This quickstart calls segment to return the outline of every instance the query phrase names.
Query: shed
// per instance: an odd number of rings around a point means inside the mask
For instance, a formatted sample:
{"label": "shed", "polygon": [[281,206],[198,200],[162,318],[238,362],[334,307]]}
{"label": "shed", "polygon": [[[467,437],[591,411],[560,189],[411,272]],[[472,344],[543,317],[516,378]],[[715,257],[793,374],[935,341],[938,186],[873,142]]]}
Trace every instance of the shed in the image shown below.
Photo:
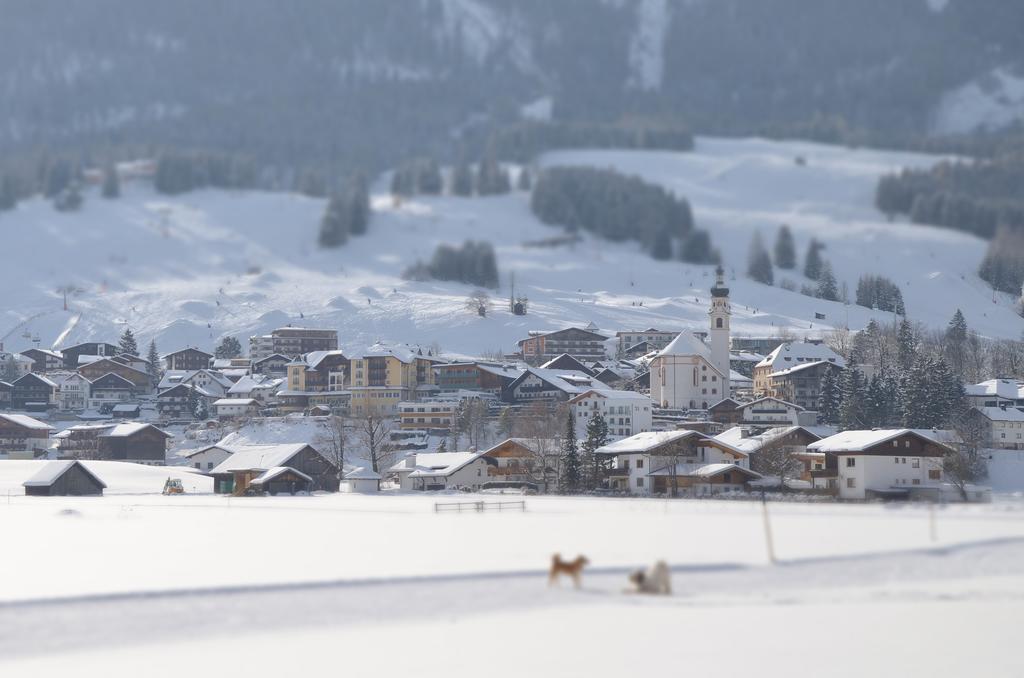
{"label": "shed", "polygon": [[77,460],[49,461],[35,474],[23,483],[26,496],[71,496],[102,495],[106,485],[83,464]]}
{"label": "shed", "polygon": [[343,478],[348,482],[348,492],[368,493],[379,492],[380,486],[381,474],[364,467],[358,467],[346,474]]}
{"label": "shed", "polygon": [[292,467],[279,466],[268,469],[248,483],[250,488],[258,492],[262,491],[274,495],[281,493],[293,495],[299,492],[307,492],[311,491],[313,483],[312,477]]}

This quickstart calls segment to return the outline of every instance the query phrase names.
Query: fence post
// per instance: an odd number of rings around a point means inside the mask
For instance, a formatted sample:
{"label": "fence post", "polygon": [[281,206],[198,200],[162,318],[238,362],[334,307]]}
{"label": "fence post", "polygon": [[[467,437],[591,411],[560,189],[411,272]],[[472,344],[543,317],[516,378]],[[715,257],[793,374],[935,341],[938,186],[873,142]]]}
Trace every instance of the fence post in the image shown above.
{"label": "fence post", "polygon": [[762,503],[763,523],[765,535],[767,553],[770,564],[776,564],[776,559],[774,551],[773,539],[769,515],[766,498],[766,492],[762,489]]}
{"label": "fence post", "polygon": [[929,529],[931,542],[934,543],[938,541],[937,532],[937,523],[936,516],[935,503],[934,501],[929,504]]}

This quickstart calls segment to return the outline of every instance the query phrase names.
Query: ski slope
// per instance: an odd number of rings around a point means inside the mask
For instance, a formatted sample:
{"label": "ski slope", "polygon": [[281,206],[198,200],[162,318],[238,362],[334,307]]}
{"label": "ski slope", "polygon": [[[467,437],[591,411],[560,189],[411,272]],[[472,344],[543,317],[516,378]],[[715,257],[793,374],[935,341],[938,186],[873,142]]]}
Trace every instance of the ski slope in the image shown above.
{"label": "ski slope", "polygon": [[[371,232],[334,251],[319,251],[314,243],[325,201],[292,194],[206,190],[173,197],[160,195],[145,185],[125,184],[123,198],[107,202],[91,191],[80,213],[60,214],[40,198],[22,202],[14,212],[0,214],[0,237],[11,253],[0,267],[0,339],[8,349],[22,350],[34,344],[57,348],[92,338],[112,339],[129,325],[144,344],[154,337],[164,352],[189,344],[209,349],[225,334],[246,338],[285,325],[337,328],[342,348],[354,352],[379,340],[440,345],[448,355],[477,355],[485,351],[511,351],[527,331],[593,323],[604,329],[705,327],[712,268],[652,260],[634,244],[614,244],[588,237],[574,246],[547,248],[529,245],[561,232],[534,219],[525,193],[483,198],[419,197],[396,204],[383,192],[384,178],[376,185]],[[862,273],[886,274],[901,286],[910,318],[936,328],[944,326],[958,306],[973,330],[990,337],[1020,337],[1024,325],[1008,295],[995,295],[975,274],[986,243],[959,232],[887,221],[871,206],[877,176],[903,166],[930,166],[938,157],[876,150],[856,150],[802,142],[700,138],[694,152],[577,151],[548,154],[539,163],[610,166],[662,184],[691,200],[698,226],[711,230],[714,245],[722,250],[732,290],[734,335],[770,336],[785,328],[799,336],[820,334],[837,326],[862,327],[872,316],[889,323],[892,314],[816,299],[746,280],[744,274],[750,239],[757,230],[770,248],[780,223],[791,225],[801,260],[811,235],[827,244],[823,253],[852,294]],[[503,281],[490,316],[482,319],[464,308],[471,287],[454,283],[404,281],[400,274],[418,259],[429,259],[438,243],[458,243],[471,238],[494,242]],[[516,318],[504,310],[509,272],[515,273],[517,291],[530,299],[530,315]],[[785,277],[799,286],[806,282],[798,272],[776,272],[776,286]],[[73,287],[66,312],[60,290]]]}

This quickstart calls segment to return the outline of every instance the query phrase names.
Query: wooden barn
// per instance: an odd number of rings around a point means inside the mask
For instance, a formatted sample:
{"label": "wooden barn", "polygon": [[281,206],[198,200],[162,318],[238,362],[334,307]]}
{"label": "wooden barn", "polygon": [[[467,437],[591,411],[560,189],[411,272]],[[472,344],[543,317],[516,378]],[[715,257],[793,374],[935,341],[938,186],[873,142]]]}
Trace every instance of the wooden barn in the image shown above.
{"label": "wooden barn", "polygon": [[102,495],[106,485],[83,464],[75,459],[64,461],[52,461],[45,463],[39,471],[23,483],[26,496],[81,496]]}
{"label": "wooden barn", "polygon": [[[268,491],[267,481],[288,482],[298,482],[298,476],[308,477],[308,490],[337,491],[339,486],[338,468],[309,444],[296,443],[288,444],[249,446],[233,446],[231,455],[208,472],[214,479],[216,493],[239,495]],[[286,467],[299,473],[287,481],[274,475],[267,477],[267,472]],[[253,483],[262,478],[262,486],[258,483]]]}

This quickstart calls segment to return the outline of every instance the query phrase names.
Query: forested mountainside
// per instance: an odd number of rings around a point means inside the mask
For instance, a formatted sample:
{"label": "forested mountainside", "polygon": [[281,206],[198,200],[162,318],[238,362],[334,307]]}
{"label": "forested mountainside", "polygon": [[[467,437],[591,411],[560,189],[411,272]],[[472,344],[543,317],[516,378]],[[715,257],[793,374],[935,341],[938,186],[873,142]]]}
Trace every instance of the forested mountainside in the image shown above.
{"label": "forested mountainside", "polygon": [[86,3],[41,3],[30,0],[5,0],[4,12],[17,20],[0,22],[0,151],[10,158],[21,152],[108,152],[112,149],[196,148],[247,153],[266,163],[375,170],[415,154],[451,155],[475,131],[516,121],[524,104],[550,98],[553,117],[569,121],[667,120],[706,133],[761,133],[843,141],[906,145],[926,132],[969,131],[974,123],[995,124],[1008,118],[961,106],[965,92],[1002,101],[992,88],[1016,82],[1024,54],[1018,28],[1024,24],[1024,4],[941,0],[714,0],[411,0],[400,2],[306,0],[297,6],[270,0],[181,0],[171,3],[102,0]]}

